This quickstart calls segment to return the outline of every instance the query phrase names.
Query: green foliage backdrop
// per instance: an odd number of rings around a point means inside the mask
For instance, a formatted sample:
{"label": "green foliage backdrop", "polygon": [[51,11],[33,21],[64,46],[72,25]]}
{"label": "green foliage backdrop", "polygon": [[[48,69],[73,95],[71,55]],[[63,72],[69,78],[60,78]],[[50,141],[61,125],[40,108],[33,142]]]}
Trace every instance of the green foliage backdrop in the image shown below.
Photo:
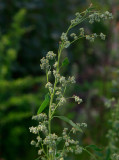
{"label": "green foliage backdrop", "polygon": [[[117,35],[119,34],[118,27],[118,1],[113,2],[113,0],[100,1],[78,0],[31,0],[1,0],[0,3],[0,76],[0,160],[29,160],[35,159],[37,152],[30,146],[30,142],[33,136],[29,132],[29,126],[32,126],[31,116],[36,113],[44,98],[46,91],[44,88],[45,81],[44,74],[40,69],[40,59],[50,50],[56,51],[61,33],[66,29],[75,12],[84,10],[92,1],[96,7],[105,10],[113,11],[115,15],[115,20],[108,24],[100,23],[102,24],[95,23],[93,28],[85,23],[83,25],[88,33],[95,32],[99,32],[102,30],[108,35],[105,42],[98,40],[92,44],[83,40],[81,40],[62,54],[67,55],[71,64],[68,69],[63,71],[66,74],[76,75],[77,84],[70,88],[67,94],[71,92],[78,95],[83,99],[83,103],[81,104],[80,108],[72,103],[66,105],[65,109],[62,107],[62,113],[75,121],[79,122],[84,120],[88,122],[88,128],[82,136],[82,143],[87,144],[92,144],[96,143],[100,146],[107,146],[108,141],[105,136],[110,126],[108,124],[108,119],[110,115],[107,109],[105,109],[104,103],[106,99],[114,96],[118,97],[118,87],[112,88],[111,79],[118,79],[118,75],[113,72],[118,66],[118,40]],[[60,127],[55,124],[54,129],[56,132],[60,132]],[[84,159],[88,158],[87,155],[81,155],[80,158]],[[71,160],[75,159],[79,159],[79,157],[70,157]],[[59,125],[61,125],[59,121],[57,121]],[[66,124],[61,124],[63,127]]]}

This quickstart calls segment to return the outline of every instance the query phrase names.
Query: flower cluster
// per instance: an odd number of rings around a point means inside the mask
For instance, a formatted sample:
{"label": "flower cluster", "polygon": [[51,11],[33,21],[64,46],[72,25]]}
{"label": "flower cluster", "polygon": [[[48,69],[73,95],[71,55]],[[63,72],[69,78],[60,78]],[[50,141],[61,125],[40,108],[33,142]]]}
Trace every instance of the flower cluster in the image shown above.
{"label": "flower cluster", "polygon": [[47,59],[51,60],[55,58],[56,56],[57,55],[52,52],[54,51],[49,51],[46,56]]}
{"label": "flower cluster", "polygon": [[68,83],[72,83],[72,84],[76,83],[75,77],[74,76],[70,77],[69,75],[68,82]]}
{"label": "flower cluster", "polygon": [[48,133],[48,131],[46,125],[45,125],[41,123],[38,123],[40,124],[36,127],[31,127],[29,128],[31,133],[36,134],[40,133],[38,132],[42,132],[46,134]]}
{"label": "flower cluster", "polygon": [[61,36],[61,40],[63,41],[67,41],[68,39],[67,34],[63,32]]}
{"label": "flower cluster", "polygon": [[112,13],[111,13],[107,11],[106,12],[102,14],[98,12],[96,12],[92,14],[89,15],[89,23],[91,23],[91,24],[95,22],[96,20],[96,22],[100,22],[102,20],[112,19],[113,18]]}
{"label": "flower cluster", "polygon": [[76,39],[77,41],[78,37],[75,33],[71,33],[70,35],[73,39],[74,38],[75,41]]}
{"label": "flower cluster", "polygon": [[84,28],[80,28],[79,31],[80,31],[80,35],[83,36],[84,36]]}
{"label": "flower cluster", "polygon": [[45,86],[45,88],[48,88],[51,94],[53,91],[53,87],[51,86],[53,86],[49,81]]}
{"label": "flower cluster", "polygon": [[47,88],[51,88],[52,86],[53,85],[49,82],[44,86]]}
{"label": "flower cluster", "polygon": [[73,96],[75,100],[76,103],[77,101],[79,105],[82,101],[82,99],[77,96]]}
{"label": "flower cluster", "polygon": [[61,76],[59,82],[60,80],[60,82],[64,87],[66,84],[66,78],[63,76]]}
{"label": "flower cluster", "polygon": [[46,59],[44,56],[41,60],[41,62],[40,66],[42,70],[48,71],[49,76],[51,73],[52,72],[48,69],[50,69],[49,60],[53,60],[56,56],[57,55],[52,52],[54,51],[49,51],[46,55]]}
{"label": "flower cluster", "polygon": [[53,134],[47,135],[43,141],[44,145],[47,145],[50,149],[49,153],[50,152],[51,154],[51,149],[53,153],[56,148],[56,143],[61,141],[62,138],[57,136],[55,133]]}
{"label": "flower cluster", "polygon": [[75,78],[74,76],[70,77],[70,75],[66,81],[66,78],[63,76],[61,76],[59,80],[59,81],[61,84],[61,85],[66,87],[66,85],[76,83]]}
{"label": "flower cluster", "polygon": [[82,15],[78,12],[74,15],[76,15],[76,18],[72,20],[71,21],[71,25],[74,26],[79,23],[82,17]]}
{"label": "flower cluster", "polygon": [[59,82],[60,76],[60,75],[57,70],[53,70],[53,74],[57,82]]}
{"label": "flower cluster", "polygon": [[87,127],[87,124],[86,123],[79,123],[81,124],[76,124],[80,127],[85,127],[83,128]]}
{"label": "flower cluster", "polygon": [[[61,96],[63,97],[59,98],[59,102],[58,105],[61,106],[66,102],[66,101],[65,97]],[[57,97],[57,99],[58,99],[58,98]]]}
{"label": "flower cluster", "polygon": [[[47,118],[46,114],[42,113],[36,116],[33,116],[33,119],[39,121],[39,122],[38,126],[34,127],[30,127],[30,132],[34,133],[32,134],[37,134],[36,140],[32,140],[31,142],[31,146],[32,145],[39,148],[38,151],[38,155],[42,155],[42,159],[47,160],[46,152],[48,156],[48,157],[54,155],[54,158],[57,160],[63,160],[65,156],[66,157],[69,152],[77,154],[81,154],[83,150],[83,148],[79,145],[79,141],[72,139],[70,136],[71,133],[75,133],[78,132],[77,128],[73,127],[69,132],[68,128],[64,128],[63,133],[62,131],[62,136],[60,137],[54,133],[50,134],[48,134],[48,132],[46,124]],[[60,144],[61,140],[64,145],[63,150],[57,150],[57,145]],[[86,127],[86,124],[84,123],[80,124],[75,124],[78,126],[82,126]],[[41,137],[39,133],[42,132],[45,136]],[[45,148],[49,148],[49,150],[44,150]],[[45,156],[44,154],[45,152]]]}
{"label": "flower cluster", "polygon": [[100,33],[100,36],[102,40],[105,40],[106,35],[105,35],[102,33]]}
{"label": "flower cluster", "polygon": [[90,42],[94,42],[96,35],[86,35],[86,39],[90,41]]}
{"label": "flower cluster", "polygon": [[61,41],[63,41],[63,44],[65,48],[68,48],[70,45],[70,41],[69,41],[66,33],[62,33],[61,37]]}
{"label": "flower cluster", "polygon": [[53,68],[56,68],[58,64],[58,62],[56,61],[53,66],[55,67]]}
{"label": "flower cluster", "polygon": [[107,36],[102,33],[99,34],[101,35],[97,35],[96,33],[91,34],[93,35],[86,35],[86,39],[90,41],[90,42],[94,42],[95,38],[99,37],[98,36],[103,40],[105,40],[106,37]]}
{"label": "flower cluster", "polygon": [[33,127],[33,126],[29,128],[31,133],[36,134],[38,134],[40,132],[44,133],[46,136],[48,134],[47,123],[48,123],[48,119],[46,114],[44,113],[42,113],[38,115],[32,117],[33,120],[35,120],[39,121],[39,123],[37,127]]}
{"label": "flower cluster", "polygon": [[81,36],[83,38],[85,36],[84,33],[84,28],[79,28],[79,35],[74,34],[76,33],[71,33],[70,36],[75,40],[79,39]]}
{"label": "flower cluster", "polygon": [[43,121],[47,121],[47,115],[44,113],[42,113],[38,115],[32,117],[33,120],[36,120],[41,121],[39,120]]}
{"label": "flower cluster", "polygon": [[56,104],[54,103],[52,103],[51,108],[51,110],[53,113],[56,107]]}
{"label": "flower cluster", "polygon": [[62,135],[63,136],[64,144],[64,155],[65,155],[70,152],[73,153],[77,154],[81,154],[83,150],[81,146],[79,145],[79,141],[72,139],[70,136],[71,133],[76,133],[77,131],[77,129],[76,128],[72,128],[69,132],[68,129],[69,128],[64,128]]}
{"label": "flower cluster", "polygon": [[40,66],[42,70],[49,70],[49,60],[44,57],[41,59],[41,63]]}

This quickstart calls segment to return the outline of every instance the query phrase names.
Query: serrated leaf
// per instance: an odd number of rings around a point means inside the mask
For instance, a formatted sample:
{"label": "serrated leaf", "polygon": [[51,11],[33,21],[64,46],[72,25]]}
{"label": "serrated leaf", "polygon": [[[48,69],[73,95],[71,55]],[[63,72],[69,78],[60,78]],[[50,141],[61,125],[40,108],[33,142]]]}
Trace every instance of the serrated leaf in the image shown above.
{"label": "serrated leaf", "polygon": [[64,116],[54,116],[68,123],[79,131],[82,132],[83,132],[82,129],[71,120]]}
{"label": "serrated leaf", "polygon": [[45,97],[45,99],[39,108],[37,114],[40,114],[49,104],[50,98],[48,93]]}
{"label": "serrated leaf", "polygon": [[67,66],[69,63],[69,61],[67,57],[63,60],[62,65],[63,66]]}
{"label": "serrated leaf", "polygon": [[89,145],[87,146],[86,147],[86,148],[90,148],[95,151],[102,151],[102,149],[97,147],[96,145]]}

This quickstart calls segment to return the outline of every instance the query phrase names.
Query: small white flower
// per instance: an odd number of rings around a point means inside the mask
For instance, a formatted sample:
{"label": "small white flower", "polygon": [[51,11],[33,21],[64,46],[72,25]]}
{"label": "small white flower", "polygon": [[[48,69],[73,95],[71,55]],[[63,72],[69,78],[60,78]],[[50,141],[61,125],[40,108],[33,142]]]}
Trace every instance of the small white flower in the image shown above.
{"label": "small white flower", "polygon": [[65,41],[64,46],[66,48],[68,48],[70,45],[70,41]]}
{"label": "small white flower", "polygon": [[36,145],[36,143],[33,139],[31,142],[31,145]]}
{"label": "small white flower", "polygon": [[102,40],[105,40],[105,36],[106,37],[103,33],[100,33],[100,36]]}
{"label": "small white flower", "polygon": [[48,74],[49,75],[51,75],[51,71],[49,69]]}
{"label": "small white flower", "polygon": [[82,101],[83,100],[78,97],[78,96],[74,96],[75,102],[78,102],[79,105]]}
{"label": "small white flower", "polygon": [[67,34],[63,32],[61,36],[61,40],[63,41],[67,41],[68,39]]}
{"label": "small white flower", "polygon": [[74,76],[70,77],[69,75],[68,82],[71,83],[76,83],[75,77]]}
{"label": "small white flower", "polygon": [[51,60],[55,58],[56,56],[57,55],[52,52],[54,51],[49,51],[46,56],[47,59]]}
{"label": "small white flower", "polygon": [[41,60],[41,64],[40,65],[41,69],[46,70],[48,70],[50,65],[49,64],[49,60],[44,58],[44,56]]}
{"label": "small white flower", "polygon": [[60,79],[60,83],[65,83],[66,80],[65,77],[62,76]]}
{"label": "small white flower", "polygon": [[54,65],[53,64],[54,68],[56,68],[58,64],[57,60]]}
{"label": "small white flower", "polygon": [[42,149],[40,150],[38,150],[38,155],[41,155],[43,151]]}
{"label": "small white flower", "polygon": [[49,88],[53,86],[52,85],[49,81],[45,86],[45,88]]}

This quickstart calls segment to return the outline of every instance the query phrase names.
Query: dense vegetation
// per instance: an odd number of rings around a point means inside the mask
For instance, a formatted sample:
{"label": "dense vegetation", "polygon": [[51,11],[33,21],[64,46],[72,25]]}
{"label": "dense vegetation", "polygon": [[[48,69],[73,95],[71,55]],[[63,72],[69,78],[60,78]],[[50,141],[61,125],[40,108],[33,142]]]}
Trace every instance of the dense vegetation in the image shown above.
{"label": "dense vegetation", "polygon": [[[68,1],[70,0],[63,1],[49,0],[43,1],[13,0],[7,1],[0,1],[0,16],[1,14],[0,24],[0,92],[0,159],[9,160],[20,160],[35,159],[37,156],[37,151],[30,146],[30,141],[34,138],[32,134],[29,134],[29,127],[36,124],[31,119],[32,115],[36,114],[39,107],[42,103],[47,92],[44,88],[46,81],[44,73],[40,68],[40,61],[41,57],[45,56],[49,49],[56,51],[61,34],[66,28],[76,11],[83,11],[90,4],[86,1]],[[83,99],[83,103],[78,106],[72,100],[66,104],[58,114],[64,115],[76,122],[85,122],[89,125],[85,130],[84,134],[80,135],[80,143],[86,145],[92,144],[91,154],[93,152],[100,157],[100,159],[110,160],[114,151],[115,154],[113,158],[118,159],[119,150],[118,149],[119,145],[118,138],[118,71],[118,25],[117,20],[118,18],[117,9],[119,3],[108,1],[94,3],[95,6],[103,11],[108,10],[114,12],[114,19],[111,23],[107,22],[95,23],[91,25],[86,22],[82,24],[86,29],[88,33],[99,33],[103,31],[107,36],[105,41],[101,41],[97,39],[93,44],[83,39],[76,43],[63,53],[62,59],[67,56],[71,65],[63,69],[63,74],[68,75],[75,76],[77,83],[70,87],[67,94],[77,95]],[[53,127],[53,131],[57,133],[61,133],[61,127],[67,127],[67,124],[56,119],[57,123]],[[85,159],[89,158],[89,154],[83,153],[80,155],[75,157],[71,154],[69,159]],[[115,96],[115,100],[111,98]],[[103,8],[101,7],[103,3]],[[95,147],[96,144],[98,148]]]}

